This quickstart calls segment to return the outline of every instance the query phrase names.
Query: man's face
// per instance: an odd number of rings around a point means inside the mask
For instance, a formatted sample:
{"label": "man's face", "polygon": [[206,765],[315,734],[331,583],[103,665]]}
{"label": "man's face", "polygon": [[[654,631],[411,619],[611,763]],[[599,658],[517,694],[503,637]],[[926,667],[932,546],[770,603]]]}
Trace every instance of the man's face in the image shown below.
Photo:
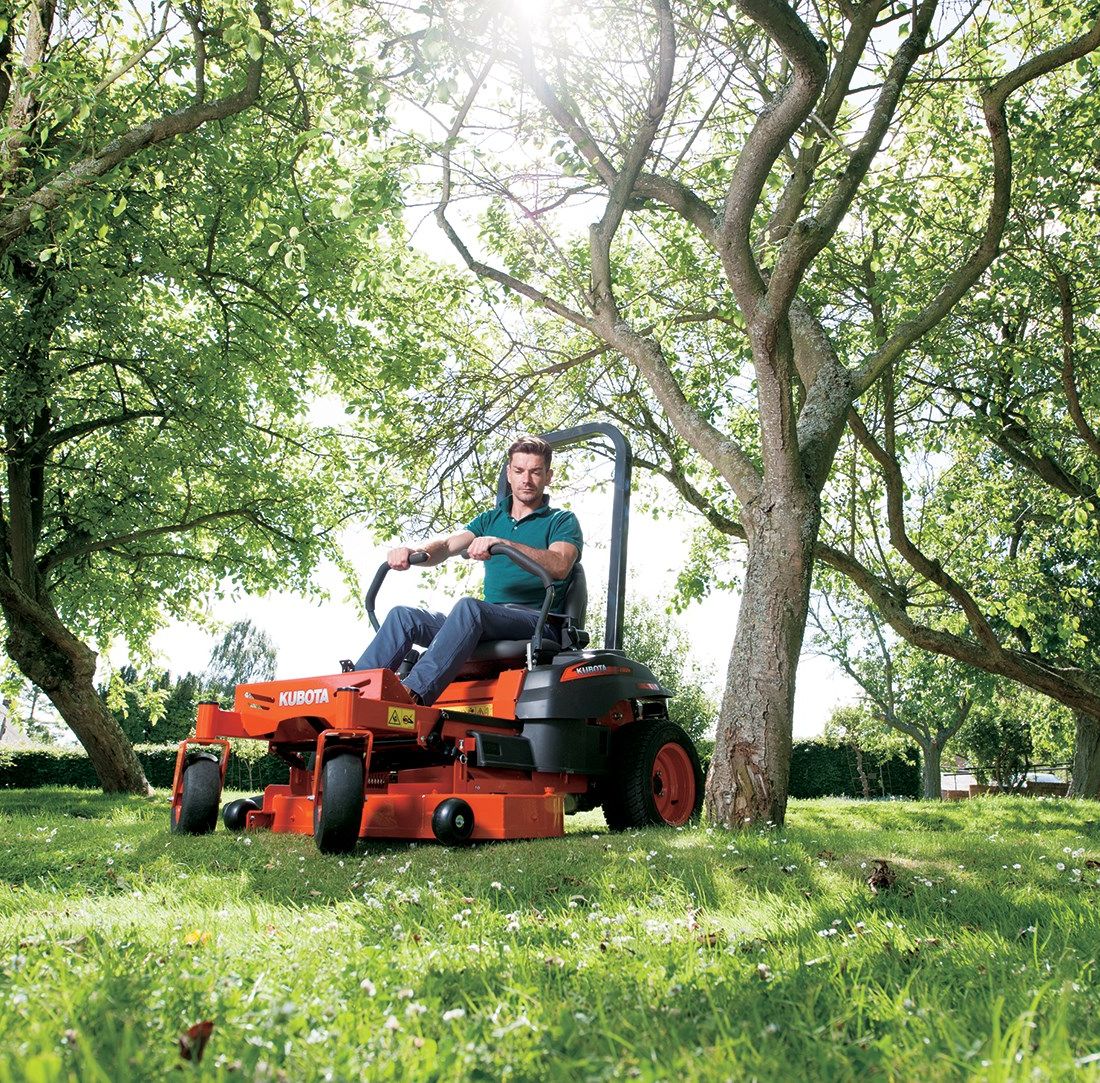
{"label": "man's face", "polygon": [[511,456],[508,467],[508,481],[514,496],[529,506],[540,503],[544,493],[552,478],[552,470],[547,467],[543,458],[537,454],[517,452]]}

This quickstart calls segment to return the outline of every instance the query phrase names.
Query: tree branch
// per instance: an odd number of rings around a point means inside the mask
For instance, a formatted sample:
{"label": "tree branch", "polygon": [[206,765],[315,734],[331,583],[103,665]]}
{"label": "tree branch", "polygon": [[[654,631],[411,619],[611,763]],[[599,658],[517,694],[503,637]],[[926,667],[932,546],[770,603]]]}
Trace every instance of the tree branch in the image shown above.
{"label": "tree branch", "polygon": [[972,639],[918,623],[908,613],[904,604],[892,590],[852,555],[818,541],[815,557],[845,576],[871,600],[896,633],[914,646],[966,663],[978,669],[1016,681],[1072,708],[1095,713],[1100,706],[1100,681],[1080,668],[1057,666],[1038,656],[997,646],[993,649]]}
{"label": "tree branch", "polygon": [[[6,215],[0,218],[0,256],[29,229],[35,208],[48,212],[58,207],[72,194],[86,187],[124,161],[150,146],[194,131],[206,123],[223,119],[241,112],[255,104],[259,96],[266,42],[259,58],[249,63],[243,88],[235,94],[210,102],[195,103],[182,109],[142,123],[113,140],[97,152],[77,162],[30,194],[15,201]],[[255,9],[262,30],[270,32],[271,20],[266,6],[261,2]]]}
{"label": "tree branch", "polygon": [[44,454],[62,444],[103,428],[126,424],[132,421],[153,417],[165,417],[165,411],[161,409],[153,410],[152,409],[127,411],[122,414],[94,419],[51,431],[35,442],[34,448],[37,453]]}
{"label": "tree branch", "polygon": [[296,539],[268,523],[252,508],[238,508],[214,512],[183,522],[131,532],[81,544],[73,543],[56,547],[42,557],[39,563],[40,574],[44,577],[48,572],[65,562],[97,552],[160,536],[189,532],[222,520],[233,518],[243,519],[291,544],[296,543]]}
{"label": "tree branch", "polygon": [[909,74],[923,50],[939,0],[923,0],[914,17],[911,32],[898,49],[874,106],[865,134],[850,156],[837,185],[816,216],[793,224],[785,238],[767,287],[768,305],[774,311],[786,311],[807,267],[833,236],[855,197],[888,132]]}
{"label": "tree branch", "polygon": [[966,262],[952,274],[934,298],[914,317],[898,325],[887,342],[866,359],[855,379],[856,392],[862,394],[888,366],[940,321],[972,286],[996,258],[1011,206],[1012,155],[1005,110],[1006,101],[1013,92],[1029,82],[1093,51],[1100,45],[1100,17],[1086,32],[1072,41],[1044,52],[1018,66],[982,94],[983,113],[990,138],[993,160],[993,191],[982,240]]}
{"label": "tree branch", "polygon": [[[834,140],[833,130],[869,38],[874,29],[877,16],[886,0],[870,0],[856,6],[850,13],[851,25],[823,93],[822,104],[812,115],[816,125],[825,135]],[[782,240],[800,215],[826,143],[819,133],[804,143],[796,161],[795,167],[777,203],[776,210],[766,231],[774,242]]]}
{"label": "tree branch", "polygon": [[1100,439],[1085,417],[1081,404],[1077,385],[1074,358],[1074,346],[1075,340],[1073,292],[1067,274],[1057,269],[1055,276],[1060,303],[1063,352],[1061,376],[1069,414],[1079,435],[1095,456],[1100,457]]}
{"label": "tree branch", "polygon": [[596,315],[603,321],[612,322],[620,318],[612,287],[611,246],[628,204],[634,195],[635,183],[652,147],[654,138],[667,106],[675,61],[675,41],[671,14],[667,0],[653,0],[659,23],[659,54],[658,69],[645,112],[638,126],[621,168],[611,181],[605,210],[599,222],[590,227],[591,276],[592,304]]}
{"label": "tree branch", "polygon": [[92,96],[101,94],[138,64],[163,40],[167,33],[167,23],[170,5],[165,4],[160,27],[143,45],[136,53],[122,61],[97,84]]}
{"label": "tree branch", "polygon": [[738,7],[773,39],[793,66],[791,79],[777,98],[763,108],[737,159],[727,192],[725,210],[721,229],[720,248],[727,275],[746,319],[750,319],[765,294],[764,282],[752,252],[750,228],[765,183],[779,155],[810,113],[825,81],[827,70],[821,51],[812,34],[792,8],[778,0],[738,0]]}
{"label": "tree branch", "polygon": [[945,592],[962,610],[977,639],[988,649],[996,651],[1003,648],[971,594],[935,560],[928,558],[910,539],[904,522],[904,486],[899,461],[871,435],[854,409],[848,415],[849,424],[858,441],[878,463],[882,471],[887,493],[887,518],[891,545],[919,574]]}
{"label": "tree branch", "polygon": [[476,259],[447,218],[447,211],[451,201],[452,183],[451,150],[493,65],[490,59],[475,79],[449,131],[442,150],[442,180],[440,201],[435,210],[436,222],[471,271],[480,277],[487,278],[537,303],[560,317],[594,334],[593,322],[587,317],[569,307],[525,281]]}

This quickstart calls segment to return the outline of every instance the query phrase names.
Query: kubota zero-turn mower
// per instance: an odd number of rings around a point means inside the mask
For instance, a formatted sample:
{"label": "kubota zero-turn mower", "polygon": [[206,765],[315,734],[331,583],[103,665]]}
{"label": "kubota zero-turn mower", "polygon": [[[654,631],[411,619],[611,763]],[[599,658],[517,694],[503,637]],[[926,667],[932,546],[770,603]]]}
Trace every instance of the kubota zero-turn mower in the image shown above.
{"label": "kubota zero-turn mower", "polygon": [[[583,568],[576,564],[563,614],[549,614],[554,587],[544,569],[504,542],[494,548],[543,581],[547,594],[531,641],[486,641],[432,707],[417,705],[399,681],[401,671],[375,670],[239,685],[231,711],[209,702],[199,706],[195,735],[179,744],[170,819],[175,832],[201,835],[215,828],[229,750],[228,737],[268,741],[270,750],[289,764],[289,782],[268,787],[261,796],[229,802],[222,814],[230,830],[312,833],[323,852],[347,852],[362,838],[434,839],[453,845],[477,841],[562,836],[565,813],[601,806],[611,829],[685,823],[701,808],[703,778],[691,738],[667,716],[668,693],[649,669],[625,656],[621,647],[631,455],[622,433],[609,425],[587,425],[545,436],[554,448],[607,436],[615,450],[614,500],[605,648],[589,650],[584,625],[586,590]],[[365,608],[376,630],[375,600],[389,567],[383,563],[367,592]],[[502,470],[499,496],[508,493]]]}

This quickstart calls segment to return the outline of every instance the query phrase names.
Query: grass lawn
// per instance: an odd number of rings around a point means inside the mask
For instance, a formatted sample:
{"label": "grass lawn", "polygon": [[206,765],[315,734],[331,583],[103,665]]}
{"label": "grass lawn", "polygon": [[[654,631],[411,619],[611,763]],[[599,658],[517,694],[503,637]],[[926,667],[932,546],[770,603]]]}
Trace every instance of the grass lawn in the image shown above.
{"label": "grass lawn", "polygon": [[[268,835],[171,837],[166,799],[117,799],[69,789],[0,792],[0,1081],[213,1079],[236,1080],[781,1080],[1100,1079],[1100,805],[998,798],[949,805],[793,801],[786,828],[735,835],[699,827],[609,835],[598,813],[572,819],[565,839],[448,850],[435,845],[370,845],[343,859],[320,856],[309,838]],[[180,1058],[178,1036],[203,1019],[215,1024],[201,1065]],[[895,885],[875,895],[865,882],[877,857],[896,871]]]}

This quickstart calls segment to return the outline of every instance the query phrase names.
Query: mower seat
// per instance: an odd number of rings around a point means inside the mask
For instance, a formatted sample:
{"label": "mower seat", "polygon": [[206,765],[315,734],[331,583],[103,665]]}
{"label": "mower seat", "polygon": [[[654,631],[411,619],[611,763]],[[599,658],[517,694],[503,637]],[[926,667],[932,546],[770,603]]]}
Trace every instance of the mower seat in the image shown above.
{"label": "mower seat", "polygon": [[[566,591],[562,613],[552,613],[548,615],[544,639],[546,646],[553,648],[578,649],[588,644],[589,636],[583,629],[586,613],[588,596],[584,570],[579,561],[573,567],[570,581]],[[513,661],[525,657],[529,640],[484,640],[477,645],[467,664],[475,663]]]}

